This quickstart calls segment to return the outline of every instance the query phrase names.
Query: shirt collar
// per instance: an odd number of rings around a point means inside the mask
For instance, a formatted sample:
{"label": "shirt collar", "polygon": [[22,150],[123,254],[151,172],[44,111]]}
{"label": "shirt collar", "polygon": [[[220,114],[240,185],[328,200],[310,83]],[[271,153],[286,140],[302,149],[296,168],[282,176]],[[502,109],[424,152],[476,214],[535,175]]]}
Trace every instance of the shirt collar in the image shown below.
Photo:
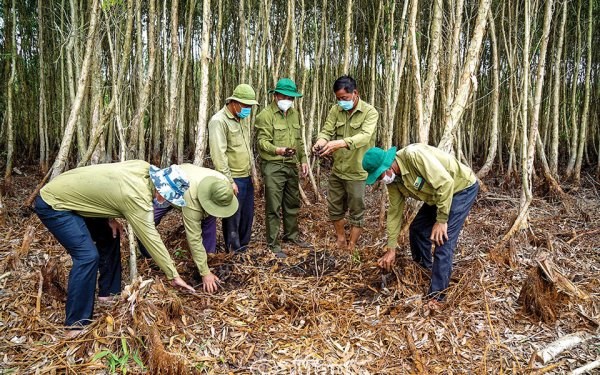
{"label": "shirt collar", "polygon": [[226,105],[223,107],[225,115],[229,118],[235,121],[237,121],[237,120],[236,116],[232,114],[229,110],[227,105]]}

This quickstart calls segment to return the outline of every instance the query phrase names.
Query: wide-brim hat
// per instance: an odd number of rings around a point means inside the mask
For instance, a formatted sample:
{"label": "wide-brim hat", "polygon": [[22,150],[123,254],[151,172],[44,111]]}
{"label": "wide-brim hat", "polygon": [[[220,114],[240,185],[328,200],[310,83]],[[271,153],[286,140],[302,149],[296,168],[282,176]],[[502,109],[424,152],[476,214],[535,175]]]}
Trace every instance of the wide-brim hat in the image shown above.
{"label": "wide-brim hat", "polygon": [[363,168],[368,174],[366,185],[373,185],[381,175],[383,173],[391,167],[396,155],[397,148],[393,147],[385,151],[383,149],[376,147],[371,147],[365,154],[362,161]]}
{"label": "wide-brim hat", "polygon": [[232,185],[229,181],[213,176],[209,176],[202,180],[198,188],[198,199],[203,209],[210,215],[215,217],[224,218],[230,217],[237,211],[239,204],[237,198],[234,193]]}
{"label": "wide-brim hat", "polygon": [[254,89],[250,85],[246,84],[239,84],[234,90],[233,95],[227,98],[226,102],[233,100],[241,103],[247,105],[256,105],[260,104],[256,100],[256,95]]}
{"label": "wide-brim hat", "polygon": [[184,172],[177,165],[173,165],[167,168],[161,169],[155,166],[151,165],[149,171],[150,178],[154,184],[156,189],[161,196],[171,203],[180,207],[185,206],[185,201],[183,197],[184,193],[189,187],[189,181]]}
{"label": "wide-brim hat", "polygon": [[298,92],[296,84],[291,79],[287,78],[281,78],[277,83],[275,88],[268,91],[270,93],[280,93],[287,96],[292,97],[302,97],[303,95]]}

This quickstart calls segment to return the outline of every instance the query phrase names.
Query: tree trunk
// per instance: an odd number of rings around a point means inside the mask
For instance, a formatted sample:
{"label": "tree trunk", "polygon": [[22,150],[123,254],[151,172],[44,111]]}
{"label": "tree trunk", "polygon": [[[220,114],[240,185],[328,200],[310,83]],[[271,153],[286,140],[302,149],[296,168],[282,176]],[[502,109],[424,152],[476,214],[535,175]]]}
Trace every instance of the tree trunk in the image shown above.
{"label": "tree trunk", "polygon": [[414,125],[418,133],[418,142],[428,144],[428,129],[424,129],[423,116],[423,102],[421,78],[420,67],[420,57],[417,44],[416,29],[416,23],[418,7],[418,0],[412,0],[408,28],[409,39],[411,55],[411,62],[414,101],[415,117],[415,123]]}
{"label": "tree trunk", "polygon": [[[204,162],[204,158],[206,147],[207,136],[208,96],[208,84],[209,58],[210,26],[211,22],[210,15],[210,0],[203,0],[202,11],[202,26],[201,49],[201,61],[200,96],[198,110],[198,119],[196,127],[196,143],[193,163],[198,166],[202,166]],[[219,4],[222,2],[219,0]]]}
{"label": "tree trunk", "polygon": [[582,52],[581,43],[581,0],[578,0],[577,17],[576,21],[577,29],[577,39],[576,56],[574,66],[574,73],[573,73],[570,102],[571,128],[571,141],[569,151],[570,156],[565,174],[566,179],[571,178],[573,174],[577,157],[578,149],[578,145],[579,129],[578,125],[579,119],[578,112],[579,114],[577,99],[578,95],[577,93],[578,89],[580,64]]}
{"label": "tree trunk", "polygon": [[423,113],[420,136],[420,142],[428,143],[430,125],[434,110],[434,102],[438,77],[440,53],[442,18],[442,11],[443,5],[442,0],[434,0],[433,7],[433,15],[430,28],[430,45],[428,54],[429,58],[427,66],[427,77],[424,86],[424,94]]}
{"label": "tree trunk", "polygon": [[593,0],[589,0],[588,5],[588,19],[587,42],[587,55],[586,64],[584,97],[580,131],[578,147],[574,173],[574,182],[578,187],[581,183],[581,171],[583,158],[583,154],[587,141],[587,128],[589,120],[589,113],[591,86],[592,49],[593,21],[593,8],[594,2]]}
{"label": "tree trunk", "polygon": [[[181,91],[179,100],[182,104],[186,102],[186,88],[187,74],[190,56],[191,42],[191,37],[193,33],[193,19],[196,2],[193,0],[188,0],[187,9],[186,9],[188,17],[185,30],[186,29],[184,49],[184,57],[181,78],[183,82],[179,82],[180,89]],[[181,165],[184,161],[185,136],[186,130],[185,111],[186,105],[178,105],[177,150],[177,163]]]}
{"label": "tree trunk", "polygon": [[559,36],[554,57],[554,61],[552,65],[554,81],[552,95],[552,122],[549,163],[551,172],[553,177],[557,177],[558,175],[559,138],[560,110],[560,105],[561,69],[560,70],[564,43],[565,28],[567,17],[567,0],[562,1],[562,15],[559,32]]}
{"label": "tree trunk", "polygon": [[43,175],[47,173],[49,166],[48,124],[48,120],[46,102],[46,88],[45,83],[46,79],[45,64],[45,52],[46,54],[44,43],[44,25],[43,2],[42,0],[38,0],[38,39],[39,61],[39,106],[38,111],[39,147],[40,154],[39,163],[40,170]]}
{"label": "tree trunk", "polygon": [[452,148],[453,142],[453,134],[460,121],[466,107],[467,101],[471,93],[472,85],[476,80],[475,75],[486,25],[488,11],[489,11],[491,0],[480,0],[476,23],[462,70],[457,90],[452,103],[446,111],[444,122],[444,132],[438,147],[448,153]]}
{"label": "tree trunk", "polygon": [[6,144],[7,158],[4,179],[5,191],[9,191],[12,185],[12,177],[14,146],[14,136],[13,101],[15,89],[16,69],[16,56],[17,52],[16,37],[16,30],[17,26],[16,19],[16,11],[15,0],[11,0],[11,4],[10,15],[11,19],[10,36],[10,50],[11,61],[10,68],[10,74],[7,86],[7,101],[6,124],[7,139]]}
{"label": "tree trunk", "polygon": [[87,39],[84,58],[82,65],[81,75],[78,80],[77,93],[74,100],[65,129],[58,154],[53,165],[52,170],[51,179],[57,176],[64,170],[70,149],[75,128],[83,99],[87,90],[87,84],[88,80],[92,54],[95,47],[93,43],[95,39],[93,36],[96,31],[98,14],[99,12],[98,0],[93,0],[91,8],[90,23]]}
{"label": "tree trunk", "polygon": [[[161,166],[167,166],[171,164],[171,159],[173,155],[175,132],[177,128],[178,101],[179,77],[179,63],[180,57],[178,27],[178,6],[179,0],[171,0],[171,27],[170,34],[171,54],[170,67],[168,105],[168,111],[165,117],[164,130],[164,138],[165,142],[161,162]],[[165,69],[167,68],[167,64],[165,64]]]}
{"label": "tree trunk", "polygon": [[351,36],[353,13],[353,0],[347,0],[346,3],[347,8],[346,9],[345,24],[345,41],[344,54],[343,67],[342,74],[349,74],[351,53],[351,47],[352,45],[351,40]]}
{"label": "tree trunk", "polygon": [[496,156],[498,143],[498,127],[500,87],[499,69],[498,46],[496,37],[494,20],[491,9],[488,14],[488,19],[492,50],[492,72],[493,76],[492,99],[492,115],[490,135],[490,142],[485,163],[476,175],[481,180],[488,174],[492,167]]}

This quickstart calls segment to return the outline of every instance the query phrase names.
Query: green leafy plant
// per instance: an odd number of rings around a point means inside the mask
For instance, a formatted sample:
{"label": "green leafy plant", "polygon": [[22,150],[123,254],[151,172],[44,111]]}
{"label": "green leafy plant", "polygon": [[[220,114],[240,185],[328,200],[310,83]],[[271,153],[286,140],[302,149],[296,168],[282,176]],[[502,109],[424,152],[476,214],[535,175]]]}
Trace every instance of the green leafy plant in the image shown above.
{"label": "green leafy plant", "polygon": [[104,350],[96,354],[92,357],[92,361],[103,359],[107,362],[109,373],[114,374],[118,372],[123,374],[127,374],[129,361],[133,360],[137,365],[143,369],[145,368],[137,350],[132,353],[129,349],[125,338],[121,336],[121,344],[122,352],[114,353],[109,350]]}

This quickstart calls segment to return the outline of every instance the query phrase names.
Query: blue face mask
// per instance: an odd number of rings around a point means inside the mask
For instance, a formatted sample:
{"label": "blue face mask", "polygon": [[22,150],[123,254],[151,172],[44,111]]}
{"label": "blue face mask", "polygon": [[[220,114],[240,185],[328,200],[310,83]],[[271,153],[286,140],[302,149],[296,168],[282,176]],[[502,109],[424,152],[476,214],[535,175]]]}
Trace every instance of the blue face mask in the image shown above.
{"label": "blue face mask", "polygon": [[351,100],[340,100],[339,99],[338,104],[343,110],[347,111],[351,110],[354,106],[354,98]]}
{"label": "blue face mask", "polygon": [[251,108],[249,107],[245,107],[247,108],[241,108],[240,112],[237,113],[237,116],[241,119],[243,119],[247,117],[251,114]]}

